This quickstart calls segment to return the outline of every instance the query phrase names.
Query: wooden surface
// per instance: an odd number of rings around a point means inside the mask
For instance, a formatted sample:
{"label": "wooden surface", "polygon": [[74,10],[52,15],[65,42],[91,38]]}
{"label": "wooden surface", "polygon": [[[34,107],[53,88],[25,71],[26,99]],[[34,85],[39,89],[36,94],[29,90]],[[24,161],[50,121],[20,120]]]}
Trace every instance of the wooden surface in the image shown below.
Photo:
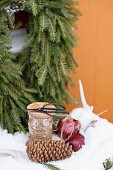
{"label": "wooden surface", "polygon": [[[83,15],[79,20],[78,25],[79,29],[76,32],[79,38],[78,44],[77,48],[73,50],[73,52],[77,59],[79,66],[76,72],[76,75],[71,75],[76,85],[75,88],[69,90],[78,97],[79,97],[78,89],[78,79],[81,79],[83,83],[85,94],[86,97],[89,104],[94,106],[94,112],[98,113],[107,109],[110,110],[106,113],[101,116],[106,118],[110,121],[113,122],[113,0],[78,0],[79,2],[79,7]],[[68,106],[69,111],[76,107],[74,103],[72,101]]]}

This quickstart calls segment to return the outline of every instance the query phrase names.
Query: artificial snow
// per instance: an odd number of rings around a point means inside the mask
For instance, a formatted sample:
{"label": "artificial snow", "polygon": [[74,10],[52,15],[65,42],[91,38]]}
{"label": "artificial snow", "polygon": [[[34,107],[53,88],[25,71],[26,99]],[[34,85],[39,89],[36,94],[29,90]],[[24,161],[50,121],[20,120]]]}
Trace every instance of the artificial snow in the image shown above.
{"label": "artificial snow", "polygon": [[[77,152],[73,152],[73,155],[69,158],[65,160],[50,162],[53,164],[57,166],[62,170],[104,170],[103,163],[107,158],[112,158],[113,156],[113,124],[109,123],[107,120],[100,118],[97,115],[93,114],[89,115],[85,115],[77,114],[75,111],[76,119],[77,119],[82,122],[82,127],[81,132],[85,137],[85,145]],[[13,134],[15,135],[9,134],[8,135],[7,130],[3,130],[1,127],[0,130],[0,170],[43,170],[47,169],[46,167],[38,163],[34,163],[28,159],[26,152],[26,143],[28,138],[28,134],[18,133],[20,132]],[[87,121],[97,120],[94,127],[89,127],[85,132],[84,130],[86,127],[86,123],[84,127],[85,120],[85,116],[86,117],[86,121],[89,120]],[[2,154],[4,153],[8,153],[6,155]]]}

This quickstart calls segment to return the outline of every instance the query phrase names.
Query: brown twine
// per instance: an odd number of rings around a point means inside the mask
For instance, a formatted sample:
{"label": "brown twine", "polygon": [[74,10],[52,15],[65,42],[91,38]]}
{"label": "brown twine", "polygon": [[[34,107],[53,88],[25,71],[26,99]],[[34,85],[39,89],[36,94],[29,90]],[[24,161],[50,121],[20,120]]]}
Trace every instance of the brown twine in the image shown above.
{"label": "brown twine", "polygon": [[74,131],[74,123],[72,118],[68,115],[64,120],[63,118],[63,125],[61,131],[61,140],[63,140],[63,134],[66,121],[68,119],[72,120],[73,126],[73,128],[71,134],[64,140],[67,141],[68,141],[72,135]]}
{"label": "brown twine", "polygon": [[[63,117],[68,118],[68,112],[66,112],[64,107],[57,104],[57,106],[60,106],[60,108],[55,108],[55,107],[53,104],[51,108],[51,103],[45,103],[43,106],[43,103],[37,102],[35,103],[33,103],[30,107],[30,104],[27,108],[29,116],[29,123],[28,121],[29,129],[30,137],[40,139],[51,139],[52,137],[52,131],[58,131],[56,130],[58,129],[52,130],[52,127],[53,123],[54,123],[52,118],[55,116],[59,117]],[[41,115],[45,116],[42,119]],[[47,106],[49,106],[50,104],[50,107]],[[73,129],[74,131],[74,128]]]}
{"label": "brown twine", "polygon": [[53,121],[51,117],[42,119],[40,118],[35,118],[30,116],[29,123],[28,122],[29,126],[29,131],[30,135],[29,136],[36,139],[51,139],[52,137],[52,127]]}

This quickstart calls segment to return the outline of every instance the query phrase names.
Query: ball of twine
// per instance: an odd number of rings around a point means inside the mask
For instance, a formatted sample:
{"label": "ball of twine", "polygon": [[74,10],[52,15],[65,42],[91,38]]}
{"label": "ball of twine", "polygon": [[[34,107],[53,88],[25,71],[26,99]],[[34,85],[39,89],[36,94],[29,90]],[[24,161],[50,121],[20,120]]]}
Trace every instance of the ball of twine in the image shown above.
{"label": "ball of twine", "polygon": [[[28,104],[27,110],[28,108],[29,121],[28,120],[29,132],[29,138],[40,139],[51,139],[52,137],[52,131],[53,121],[52,117],[48,115],[41,112],[36,112],[36,110],[32,111],[34,110],[29,110],[30,109],[35,109],[43,107],[45,104],[49,104],[45,102],[35,102],[37,103],[33,103],[29,105]],[[49,105],[49,108],[55,108],[55,106],[51,105]]]}

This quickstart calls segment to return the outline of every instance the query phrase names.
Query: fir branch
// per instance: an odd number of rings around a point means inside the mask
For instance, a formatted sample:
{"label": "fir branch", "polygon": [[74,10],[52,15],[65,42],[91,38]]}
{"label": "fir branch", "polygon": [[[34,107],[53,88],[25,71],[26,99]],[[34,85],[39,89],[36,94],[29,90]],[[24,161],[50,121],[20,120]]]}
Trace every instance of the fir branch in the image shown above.
{"label": "fir branch", "polygon": [[54,41],[55,41],[55,36],[56,38],[55,33],[54,27],[50,19],[48,17],[49,25],[50,23],[50,27],[52,31],[52,33],[51,40]]}
{"label": "fir branch", "polygon": [[46,49],[46,41],[45,34],[43,32],[41,44],[41,49],[42,55],[44,55],[46,50],[45,47]]}
{"label": "fir branch", "polygon": [[62,170],[60,169],[54,165],[49,163],[44,163],[42,164],[48,168],[48,169],[53,170]]}
{"label": "fir branch", "polygon": [[36,73],[36,77],[37,75],[39,85],[43,85],[44,82],[46,78],[47,70],[47,65],[43,65]]}
{"label": "fir branch", "polygon": [[30,1],[32,9],[33,15],[36,16],[38,12],[37,10],[37,6],[36,2],[32,0],[33,1]]}
{"label": "fir branch", "polygon": [[46,55],[45,62],[48,67],[50,63],[50,61],[49,48],[49,43],[47,39],[46,44]]}
{"label": "fir branch", "polygon": [[[29,88],[34,86],[37,90],[37,96],[40,98],[37,100],[43,100],[41,101],[47,100],[59,102],[62,102],[63,100],[67,100],[66,84],[73,85],[72,81],[69,77],[70,70],[73,69],[73,65],[74,61],[71,51],[77,39],[76,37],[74,40],[74,36],[71,31],[73,26],[79,15],[75,9],[77,4],[71,0],[59,2],[59,0],[53,1],[46,0],[38,1],[38,0],[34,2],[37,4],[38,11],[37,15],[34,16],[33,12],[31,12],[31,3],[30,5],[31,0],[28,0],[28,5],[29,7],[28,12],[32,13],[30,17],[29,30],[28,37],[29,37],[28,41],[32,40],[28,47],[30,48],[30,53],[25,53],[29,56],[26,59],[26,64],[29,60],[29,65],[25,65],[23,72],[29,73],[27,77],[27,82],[32,82],[27,84]],[[24,56],[21,57],[24,58]]]}
{"label": "fir branch", "polygon": [[113,161],[109,160],[111,159],[106,159],[106,160],[103,164],[105,170],[108,170],[112,168],[113,166]]}
{"label": "fir branch", "polygon": [[60,58],[60,62],[63,74],[66,75],[67,74],[66,71],[66,63],[63,63],[61,59]]}
{"label": "fir branch", "polygon": [[0,96],[0,119],[1,125],[2,127],[4,123],[3,120],[4,120],[3,115],[3,96]]}
{"label": "fir branch", "polygon": [[42,18],[42,31],[45,30],[45,17],[43,13]]}
{"label": "fir branch", "polygon": [[[27,120],[26,106],[31,102],[35,101],[34,100],[30,93],[32,93],[32,90],[28,92],[28,88],[27,90],[24,82],[21,78],[22,74],[21,69],[21,67],[13,61],[14,57],[14,55],[9,52],[9,48],[6,47],[10,45],[8,40],[6,46],[6,40],[9,39],[10,39],[10,33],[8,36],[7,31],[7,29],[4,29],[4,39],[1,35],[0,38],[0,43],[2,38],[2,46],[0,46],[0,124],[1,124],[3,128],[7,128],[8,132],[13,133],[16,131],[25,131],[27,128],[26,120]],[[2,29],[5,28],[6,22],[5,24],[4,13],[2,12],[0,12],[0,33]],[[23,119],[24,117],[25,119],[25,120]]]}
{"label": "fir branch", "polygon": [[58,21],[60,28],[62,32],[62,36],[65,38],[66,38],[66,34],[65,29],[60,19]]}

